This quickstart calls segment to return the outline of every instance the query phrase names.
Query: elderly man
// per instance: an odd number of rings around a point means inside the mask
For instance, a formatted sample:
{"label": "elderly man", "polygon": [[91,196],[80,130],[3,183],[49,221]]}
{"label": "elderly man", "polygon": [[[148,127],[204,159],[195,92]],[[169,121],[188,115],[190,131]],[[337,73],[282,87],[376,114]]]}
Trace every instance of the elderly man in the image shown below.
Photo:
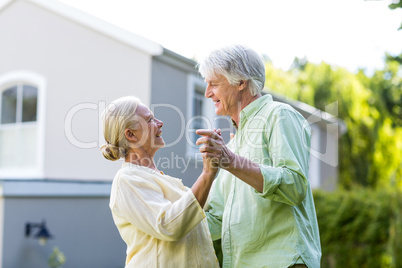
{"label": "elderly man", "polygon": [[198,139],[197,144],[201,144],[200,150],[205,156],[214,158],[221,169],[214,182],[206,210],[209,227],[213,240],[222,239],[223,267],[276,267],[280,268],[295,267],[320,267],[321,250],[317,220],[312,194],[308,179],[310,138],[311,132],[307,121],[289,105],[273,101],[270,95],[261,96],[265,80],[265,66],[256,52],[244,46],[234,45],[210,53],[199,66],[199,71],[207,83],[205,96],[214,102],[217,115],[230,116],[236,129],[236,134],[226,146],[218,130],[196,130],[202,137]]}

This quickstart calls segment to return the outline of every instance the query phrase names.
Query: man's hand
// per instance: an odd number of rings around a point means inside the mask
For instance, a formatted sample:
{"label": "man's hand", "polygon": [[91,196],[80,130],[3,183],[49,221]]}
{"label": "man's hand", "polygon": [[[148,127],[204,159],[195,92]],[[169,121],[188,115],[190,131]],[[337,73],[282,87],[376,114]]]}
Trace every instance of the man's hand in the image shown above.
{"label": "man's hand", "polygon": [[263,190],[263,186],[264,180],[259,165],[246,158],[234,153],[227,148],[220,134],[220,130],[214,130],[200,129],[195,132],[202,137],[197,140],[196,145],[202,145],[199,150],[202,154],[203,158],[210,159],[214,165],[215,164],[221,168],[226,170],[238,178],[251,186],[261,193]]}
{"label": "man's hand", "polygon": [[[223,139],[221,136],[221,132],[220,129],[216,130],[217,129],[210,130],[204,129],[200,129],[196,131],[197,134],[203,136],[197,140],[196,145],[203,145],[200,147],[200,151],[203,157],[211,161],[212,165],[218,166],[224,169],[229,168],[233,164],[234,158],[234,153],[227,148]],[[205,166],[205,160],[204,163]]]}

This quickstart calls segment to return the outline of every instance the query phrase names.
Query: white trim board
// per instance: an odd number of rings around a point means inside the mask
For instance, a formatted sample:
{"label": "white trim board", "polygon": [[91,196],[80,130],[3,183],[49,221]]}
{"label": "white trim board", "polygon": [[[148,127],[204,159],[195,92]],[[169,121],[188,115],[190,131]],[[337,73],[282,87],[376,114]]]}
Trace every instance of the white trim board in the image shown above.
{"label": "white trim board", "polygon": [[3,189],[0,193],[0,199],[6,197],[106,197],[110,196],[111,186],[112,182],[95,182],[79,181],[35,180],[4,180],[0,182],[0,189]]}

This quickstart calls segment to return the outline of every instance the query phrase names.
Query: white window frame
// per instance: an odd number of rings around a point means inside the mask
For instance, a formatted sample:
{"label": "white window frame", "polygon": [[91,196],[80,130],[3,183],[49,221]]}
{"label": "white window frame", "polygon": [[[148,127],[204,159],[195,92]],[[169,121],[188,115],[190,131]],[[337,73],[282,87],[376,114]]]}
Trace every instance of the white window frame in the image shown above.
{"label": "white window frame", "polygon": [[[188,80],[187,109],[187,113],[186,124],[187,128],[185,132],[186,142],[186,156],[193,160],[201,160],[202,158],[198,148],[194,146],[192,141],[189,135],[189,128],[194,117],[193,101],[195,97],[196,91],[204,94],[207,85],[205,81],[201,77],[194,74],[188,74]],[[203,106],[203,112],[202,116],[207,120],[209,127],[213,128],[216,127],[215,117],[214,110],[214,105],[212,101],[204,97]]]}
{"label": "white window frame", "polygon": [[[28,84],[36,87],[38,91],[37,98],[37,119],[36,117],[37,145],[36,152],[37,164],[35,167],[25,168],[0,168],[0,179],[39,179],[44,178],[44,165],[45,143],[45,115],[46,79],[42,76],[32,71],[20,70],[21,71],[16,71],[0,74],[0,94],[11,86],[21,84]],[[21,124],[22,128],[24,124],[32,124],[31,122]],[[0,125],[0,128],[4,127],[8,127],[7,125],[3,126]]]}

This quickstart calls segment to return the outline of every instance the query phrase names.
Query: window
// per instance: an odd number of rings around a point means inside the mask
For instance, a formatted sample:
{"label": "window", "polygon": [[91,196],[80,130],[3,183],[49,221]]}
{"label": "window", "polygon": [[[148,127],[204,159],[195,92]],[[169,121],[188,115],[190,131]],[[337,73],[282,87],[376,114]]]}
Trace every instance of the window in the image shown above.
{"label": "window", "polygon": [[[193,102],[193,108],[192,115],[193,115],[191,128],[195,129],[199,129],[208,128],[208,119],[204,117],[204,112],[205,106],[204,108],[205,103],[205,99],[202,92],[196,90],[194,95]],[[195,144],[197,139],[198,139],[198,136],[194,131],[192,139],[192,143]]]}
{"label": "window", "polygon": [[43,135],[39,127],[40,118],[39,107],[39,97],[40,89],[43,88],[43,81],[31,73],[23,72],[19,72],[0,76],[0,171],[1,177],[14,178],[20,177],[25,178],[30,177],[34,178],[38,176],[43,157],[41,154],[44,145],[40,142]]}
{"label": "window", "polygon": [[38,91],[36,87],[34,86],[24,84],[20,84],[4,90],[1,97],[1,125],[25,122],[36,122],[37,112],[37,95]]}
{"label": "window", "polygon": [[188,111],[190,111],[189,116],[187,119],[187,131],[186,135],[187,139],[187,155],[192,158],[195,159],[200,157],[199,146],[196,145],[196,141],[200,136],[195,133],[195,130],[205,128],[210,129],[214,128],[214,109],[213,102],[205,98],[204,94],[206,86],[206,83],[199,77],[194,75],[190,75],[189,80],[189,92],[188,94],[189,98],[188,102],[189,104]]}

